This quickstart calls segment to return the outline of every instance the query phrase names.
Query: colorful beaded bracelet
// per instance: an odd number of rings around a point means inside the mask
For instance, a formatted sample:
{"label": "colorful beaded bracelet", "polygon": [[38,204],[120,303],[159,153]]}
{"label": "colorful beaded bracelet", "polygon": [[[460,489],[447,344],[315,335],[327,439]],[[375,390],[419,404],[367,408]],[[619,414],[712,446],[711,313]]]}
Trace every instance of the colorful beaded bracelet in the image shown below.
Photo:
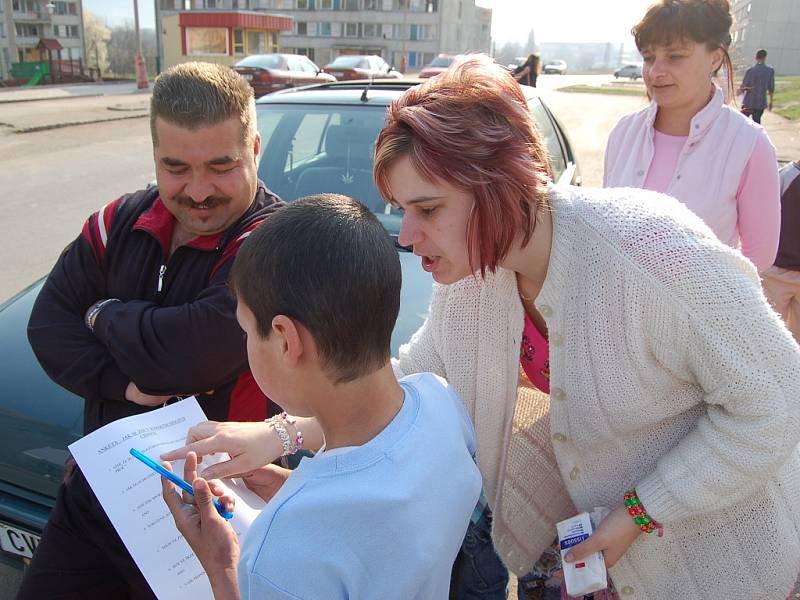
{"label": "colorful beaded bracelet", "polygon": [[[303,447],[304,439],[301,433],[296,426],[296,419],[284,412],[279,415],[273,416],[265,421],[272,426],[280,439],[283,451],[282,456],[292,455],[299,451]],[[295,430],[294,440],[292,441],[288,431],[286,425],[291,425]]]}
{"label": "colorful beaded bracelet", "polygon": [[663,535],[663,527],[649,516],[642,504],[635,490],[629,490],[624,495],[624,504],[628,512],[634,520],[636,524],[643,533],[650,534],[658,532],[659,537]]}

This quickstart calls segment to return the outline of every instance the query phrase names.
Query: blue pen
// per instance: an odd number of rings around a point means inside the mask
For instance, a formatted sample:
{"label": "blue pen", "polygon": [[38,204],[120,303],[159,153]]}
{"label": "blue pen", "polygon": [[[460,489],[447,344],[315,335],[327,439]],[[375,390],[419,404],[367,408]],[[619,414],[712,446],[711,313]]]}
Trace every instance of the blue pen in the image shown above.
{"label": "blue pen", "polygon": [[[154,461],[144,454],[134,448],[130,448],[130,454],[189,494],[194,496],[194,492],[192,486],[183,479]],[[213,502],[219,514],[226,519],[231,519],[234,513],[226,511],[217,498],[213,498]]]}

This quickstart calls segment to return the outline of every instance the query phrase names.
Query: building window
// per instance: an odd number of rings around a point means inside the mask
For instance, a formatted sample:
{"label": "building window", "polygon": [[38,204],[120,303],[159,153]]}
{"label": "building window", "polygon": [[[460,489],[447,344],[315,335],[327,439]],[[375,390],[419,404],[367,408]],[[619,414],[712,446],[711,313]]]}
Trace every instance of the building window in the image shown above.
{"label": "building window", "polygon": [[364,0],[364,10],[380,10],[380,4],[379,0]]}
{"label": "building window", "polygon": [[359,0],[343,0],[343,10],[350,11],[359,11]]}
{"label": "building window", "polygon": [[424,12],[424,0],[410,0],[410,12]]}
{"label": "building window", "polygon": [[53,8],[54,14],[58,15],[77,14],[77,7],[75,2],[70,2],[63,0],[56,0],[53,4]]}
{"label": "building window", "polygon": [[318,36],[329,37],[331,36],[331,22],[320,22],[318,25]]}
{"label": "building window", "polygon": [[245,50],[244,31],[241,29],[235,29],[233,32],[233,50],[235,55],[241,55],[245,54]]}
{"label": "building window", "polygon": [[363,38],[374,38],[378,37],[379,28],[378,24],[372,23],[363,23]]}
{"label": "building window", "polygon": [[333,8],[333,0],[319,0],[319,8],[322,10],[332,10]]}
{"label": "building window", "polygon": [[266,31],[259,31],[253,30],[251,31],[247,31],[247,50],[248,54],[262,54],[268,52],[267,46]]}
{"label": "building window", "polygon": [[308,35],[308,31],[307,22],[296,22],[296,35]]}
{"label": "building window", "polygon": [[308,57],[311,61],[315,61],[314,54],[314,48],[286,48],[286,52],[304,56]]}
{"label": "building window", "polygon": [[296,0],[296,9],[303,10],[308,10],[309,8],[309,0]]}
{"label": "building window", "polygon": [[345,23],[344,34],[345,37],[358,37],[358,23]]}
{"label": "building window", "polygon": [[426,12],[430,13],[434,13],[438,12],[438,0],[427,0],[425,13]]}
{"label": "building window", "polygon": [[12,10],[19,12],[37,12],[39,8],[37,0],[13,0],[12,5]]}
{"label": "building window", "polygon": [[5,30],[5,23],[0,22],[0,38],[4,38],[6,37]]}
{"label": "building window", "polygon": [[187,55],[228,55],[228,28],[214,28],[192,27],[186,29]]}
{"label": "building window", "polygon": [[39,28],[35,25],[25,24],[21,24],[17,23],[15,26],[16,35],[19,37],[39,37]]}

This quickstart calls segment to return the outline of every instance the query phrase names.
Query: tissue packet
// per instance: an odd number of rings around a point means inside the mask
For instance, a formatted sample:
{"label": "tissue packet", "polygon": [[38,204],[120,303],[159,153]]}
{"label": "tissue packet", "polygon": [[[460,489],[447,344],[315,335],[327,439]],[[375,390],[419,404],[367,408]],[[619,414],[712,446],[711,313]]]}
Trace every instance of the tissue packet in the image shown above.
{"label": "tissue packet", "polygon": [[567,563],[563,559],[570,548],[582,542],[590,536],[593,531],[592,522],[589,513],[583,512],[571,518],[562,521],[556,524],[563,571],[567,593],[571,596],[581,596],[607,588],[607,571],[602,553],[598,552],[573,563]]}

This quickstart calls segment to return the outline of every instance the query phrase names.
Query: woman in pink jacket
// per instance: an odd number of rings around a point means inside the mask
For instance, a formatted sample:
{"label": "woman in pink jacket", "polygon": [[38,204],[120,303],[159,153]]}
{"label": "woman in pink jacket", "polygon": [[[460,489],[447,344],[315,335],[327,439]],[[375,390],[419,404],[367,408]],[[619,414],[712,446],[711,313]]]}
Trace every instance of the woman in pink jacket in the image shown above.
{"label": "woman in pink jacket", "polygon": [[[764,130],[724,102],[725,93],[732,97],[733,70],[728,52],[732,19],[728,0],[662,0],[650,7],[642,20],[632,30],[638,48],[644,58],[643,77],[651,103],[644,109],[622,118],[610,134],[605,154],[604,187],[640,187],[668,194],[678,199],[704,220],[722,242],[737,248],[761,270],[770,266],[776,256],[780,226],[779,184],[775,151]],[[727,91],[723,91],[713,80],[720,69],[724,69]]]}

